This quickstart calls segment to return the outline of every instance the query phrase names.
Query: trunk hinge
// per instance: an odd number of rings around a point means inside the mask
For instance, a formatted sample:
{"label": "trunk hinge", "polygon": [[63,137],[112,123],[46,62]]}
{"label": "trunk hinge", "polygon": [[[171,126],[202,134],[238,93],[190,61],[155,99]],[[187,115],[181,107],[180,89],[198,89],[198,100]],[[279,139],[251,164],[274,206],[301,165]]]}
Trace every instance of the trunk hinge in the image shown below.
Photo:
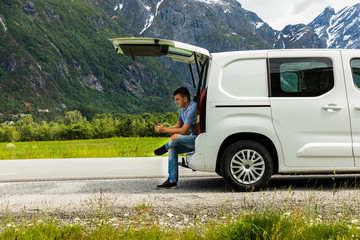
{"label": "trunk hinge", "polygon": [[200,79],[201,79],[201,75],[199,67],[199,63],[197,59],[196,53],[194,53],[195,60],[198,74],[199,78]]}
{"label": "trunk hinge", "polygon": [[192,79],[193,85],[196,92],[196,86],[194,77],[192,69],[191,64],[189,64],[189,67]]}

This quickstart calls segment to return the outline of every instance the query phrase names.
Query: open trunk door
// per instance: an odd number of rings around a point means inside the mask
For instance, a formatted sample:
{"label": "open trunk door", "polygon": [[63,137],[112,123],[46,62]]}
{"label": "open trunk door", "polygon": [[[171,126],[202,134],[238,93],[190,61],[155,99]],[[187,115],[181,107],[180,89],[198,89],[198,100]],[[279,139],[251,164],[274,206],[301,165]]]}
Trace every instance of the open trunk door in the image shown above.
{"label": "open trunk door", "polygon": [[187,44],[170,40],[159,39],[153,38],[116,38],[112,39],[109,39],[113,44],[115,48],[116,52],[129,56],[135,57],[138,56],[151,56],[155,57],[166,56],[171,57],[173,61],[186,63],[191,64],[201,65],[209,58],[209,54],[208,50],[202,48]]}
{"label": "open trunk door", "polygon": [[[196,101],[198,105],[197,114],[197,133],[199,134],[205,131],[205,119],[206,99],[207,89],[206,87],[207,71],[209,63],[210,54],[208,50],[202,48],[187,44],[170,40],[151,38],[116,38],[112,39],[109,39],[114,45],[116,52],[129,56],[135,57],[138,56],[150,56],[155,57],[166,56],[172,58],[173,61],[187,63],[189,66],[195,92],[194,101]],[[196,87],[195,80],[192,69],[192,64],[196,65],[197,72],[199,77],[198,87]]]}

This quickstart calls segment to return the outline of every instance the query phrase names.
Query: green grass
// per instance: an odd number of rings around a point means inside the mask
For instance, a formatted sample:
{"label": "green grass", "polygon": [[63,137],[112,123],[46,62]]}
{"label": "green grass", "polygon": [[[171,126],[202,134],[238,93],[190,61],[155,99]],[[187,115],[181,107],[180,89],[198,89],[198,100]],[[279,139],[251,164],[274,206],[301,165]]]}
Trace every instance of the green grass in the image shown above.
{"label": "green grass", "polygon": [[47,141],[3,143],[0,143],[0,159],[38,159],[61,158],[87,158],[110,157],[144,157],[153,156],[153,150],[167,142],[169,138],[148,137],[143,138],[115,138],[105,139],[85,140],[63,141]]}
{"label": "green grass", "polygon": [[299,214],[295,213],[288,215],[272,212],[274,213],[265,213],[243,214],[230,222],[231,216],[219,218],[217,221],[211,221],[204,223],[195,223],[191,228],[175,229],[161,227],[156,221],[145,221],[140,215],[138,221],[127,224],[116,218],[106,218],[83,220],[77,218],[68,222],[54,218],[38,219],[28,220],[16,223],[15,222],[3,221],[0,226],[0,238],[3,239],[116,239],[246,239],[250,240],[259,239],[359,239],[360,235],[359,224],[345,221],[314,222]]}
{"label": "green grass", "polygon": [[322,222],[314,223],[305,218],[305,219],[297,214],[289,216],[284,216],[278,213],[266,214],[246,215],[241,218],[241,219],[230,225],[221,234],[226,239],[306,239],[356,239],[360,236],[360,232],[357,225],[351,226],[344,222]]}

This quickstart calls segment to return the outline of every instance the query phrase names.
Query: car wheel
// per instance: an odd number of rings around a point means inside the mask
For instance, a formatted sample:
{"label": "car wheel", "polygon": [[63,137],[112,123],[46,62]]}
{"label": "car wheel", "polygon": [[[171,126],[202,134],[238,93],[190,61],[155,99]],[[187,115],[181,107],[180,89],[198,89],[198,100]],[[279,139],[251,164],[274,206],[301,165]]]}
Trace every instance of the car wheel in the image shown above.
{"label": "car wheel", "polygon": [[221,165],[221,173],[226,183],[236,191],[247,191],[258,190],[266,185],[270,178],[273,172],[273,164],[271,156],[268,150],[262,145],[254,141],[247,141],[239,141],[232,144],[226,149],[223,155]]}

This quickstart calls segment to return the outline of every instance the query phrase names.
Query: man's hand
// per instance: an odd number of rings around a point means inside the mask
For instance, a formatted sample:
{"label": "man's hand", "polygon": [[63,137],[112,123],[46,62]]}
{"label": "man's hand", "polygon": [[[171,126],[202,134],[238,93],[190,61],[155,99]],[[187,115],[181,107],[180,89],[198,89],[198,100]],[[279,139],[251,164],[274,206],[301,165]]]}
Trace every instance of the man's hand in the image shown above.
{"label": "man's hand", "polygon": [[183,124],[183,122],[182,121],[178,121],[176,125],[171,127],[164,127],[163,124],[159,123],[159,124],[155,126],[155,131],[161,133],[178,134],[180,134],[185,135],[191,126],[190,124]]}
{"label": "man's hand", "polygon": [[165,132],[164,131],[164,128],[166,128],[162,125],[164,124],[159,123],[159,124],[155,126],[155,131],[161,133]]}

